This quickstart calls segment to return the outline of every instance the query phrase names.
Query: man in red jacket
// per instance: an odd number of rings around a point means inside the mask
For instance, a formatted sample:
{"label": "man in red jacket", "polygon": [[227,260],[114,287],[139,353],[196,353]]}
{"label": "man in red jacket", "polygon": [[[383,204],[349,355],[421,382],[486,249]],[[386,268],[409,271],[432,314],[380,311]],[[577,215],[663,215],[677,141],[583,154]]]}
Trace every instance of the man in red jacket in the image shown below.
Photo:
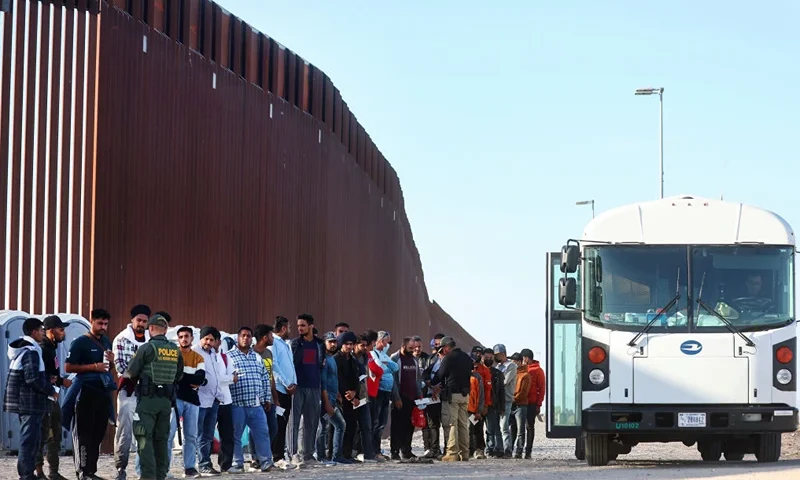
{"label": "man in red jacket", "polygon": [[528,398],[525,454],[523,458],[530,460],[535,433],[535,425],[536,417],[540,414],[541,408],[545,393],[545,374],[540,366],[539,361],[533,359],[533,352],[527,348],[520,351],[523,358],[523,365],[526,365],[531,379],[531,386],[529,390]]}

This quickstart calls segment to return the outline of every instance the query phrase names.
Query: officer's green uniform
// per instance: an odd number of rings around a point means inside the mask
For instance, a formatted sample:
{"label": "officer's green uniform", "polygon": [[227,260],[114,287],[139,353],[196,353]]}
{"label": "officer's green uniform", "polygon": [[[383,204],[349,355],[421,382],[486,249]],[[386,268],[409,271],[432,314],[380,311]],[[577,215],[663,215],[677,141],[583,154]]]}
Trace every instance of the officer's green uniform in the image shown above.
{"label": "officer's green uniform", "polygon": [[[183,375],[183,360],[179,348],[163,335],[152,336],[149,342],[140,347],[129,364],[126,376],[139,379],[137,387],[138,401],[133,423],[133,432],[138,444],[138,451],[140,458],[142,480],[165,480],[169,470],[168,440],[170,431],[171,410],[177,383]],[[155,315],[148,320],[148,325],[168,326],[166,319],[160,315]]]}

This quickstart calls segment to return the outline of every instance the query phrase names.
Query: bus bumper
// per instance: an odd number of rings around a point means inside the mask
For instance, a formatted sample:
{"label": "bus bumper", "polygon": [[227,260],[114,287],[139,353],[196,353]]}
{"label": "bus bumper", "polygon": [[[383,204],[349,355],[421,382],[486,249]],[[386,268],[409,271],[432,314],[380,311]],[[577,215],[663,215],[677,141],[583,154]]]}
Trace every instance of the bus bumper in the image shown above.
{"label": "bus bumper", "polygon": [[590,433],[623,434],[676,434],[680,435],[729,434],[743,434],[791,432],[798,430],[798,409],[785,404],[751,405],[707,405],[703,404],[687,405],[596,404],[582,411],[582,429]]}

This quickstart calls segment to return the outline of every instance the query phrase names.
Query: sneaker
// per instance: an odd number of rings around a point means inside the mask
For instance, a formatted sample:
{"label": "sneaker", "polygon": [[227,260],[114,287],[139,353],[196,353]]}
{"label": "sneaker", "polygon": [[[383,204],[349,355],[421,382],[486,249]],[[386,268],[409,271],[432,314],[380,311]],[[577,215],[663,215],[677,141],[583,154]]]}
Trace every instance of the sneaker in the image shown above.
{"label": "sneaker", "polygon": [[362,463],[369,464],[375,463],[379,463],[379,461],[375,459],[366,459],[366,458],[362,460]]}
{"label": "sneaker", "polygon": [[399,453],[391,453],[390,460],[397,461],[401,460]]}
{"label": "sneaker", "polygon": [[340,464],[349,465],[354,463],[352,460],[341,457],[337,457],[332,460],[335,464]]}
{"label": "sneaker", "polygon": [[486,457],[484,453],[485,452],[478,450],[475,454],[475,458],[478,459],[485,459]]}
{"label": "sneaker", "polygon": [[286,461],[285,459],[278,460],[280,461],[275,462],[275,466],[283,470],[291,470],[299,468],[291,462]]}
{"label": "sneaker", "polygon": [[275,470],[275,466],[273,462],[271,461],[265,461],[264,463],[260,465],[260,471],[263,473],[270,472],[274,470]]}
{"label": "sneaker", "polygon": [[409,451],[402,455],[404,459],[407,459],[412,460],[417,458],[417,457],[413,452]]}
{"label": "sneaker", "polygon": [[231,474],[240,474],[244,473],[244,468],[241,466],[237,466],[235,465],[228,469],[228,473]]}
{"label": "sneaker", "polygon": [[203,476],[216,476],[220,475],[220,472],[216,470],[212,467],[201,467],[199,471],[202,477]]}
{"label": "sneaker", "polygon": [[[127,480],[127,474],[125,470],[123,469],[119,469],[115,478],[115,480]],[[52,480],[57,480],[59,479],[55,478],[51,477]]]}
{"label": "sneaker", "polygon": [[184,478],[200,478],[201,474],[195,469],[193,468],[189,468],[191,469],[185,469],[184,474]]}

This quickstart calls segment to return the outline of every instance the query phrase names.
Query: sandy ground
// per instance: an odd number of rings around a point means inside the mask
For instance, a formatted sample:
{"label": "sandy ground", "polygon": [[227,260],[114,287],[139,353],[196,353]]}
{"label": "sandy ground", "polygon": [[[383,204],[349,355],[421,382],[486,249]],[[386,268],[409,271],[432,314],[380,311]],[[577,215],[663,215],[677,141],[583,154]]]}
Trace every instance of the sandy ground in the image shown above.
{"label": "sandy ground", "polygon": [[[539,478],[572,480],[681,479],[767,480],[800,479],[800,433],[784,435],[782,461],[772,464],[758,464],[751,454],[742,462],[703,463],[696,449],[677,444],[640,444],[629,454],[605,467],[590,467],[574,458],[574,441],[545,438],[543,424],[538,423],[533,460],[472,460],[468,462],[451,463],[415,464],[389,462],[367,466],[363,465],[318,467],[264,474],[248,474],[234,476],[243,480],[249,478],[334,479],[354,476],[372,478],[378,475],[388,475],[398,478],[469,478],[484,479]],[[0,462],[0,480],[16,478],[16,457],[1,457]],[[114,479],[113,457],[103,456],[98,474],[107,479]],[[173,458],[172,475],[182,478],[182,460],[179,454]],[[414,438],[414,450],[417,455],[422,453],[421,435],[418,431]],[[62,458],[62,466],[71,467],[71,458]],[[62,467],[62,473],[72,480],[68,470]],[[135,473],[129,467],[129,478],[136,479]],[[384,451],[388,452],[388,441],[384,441]]]}

